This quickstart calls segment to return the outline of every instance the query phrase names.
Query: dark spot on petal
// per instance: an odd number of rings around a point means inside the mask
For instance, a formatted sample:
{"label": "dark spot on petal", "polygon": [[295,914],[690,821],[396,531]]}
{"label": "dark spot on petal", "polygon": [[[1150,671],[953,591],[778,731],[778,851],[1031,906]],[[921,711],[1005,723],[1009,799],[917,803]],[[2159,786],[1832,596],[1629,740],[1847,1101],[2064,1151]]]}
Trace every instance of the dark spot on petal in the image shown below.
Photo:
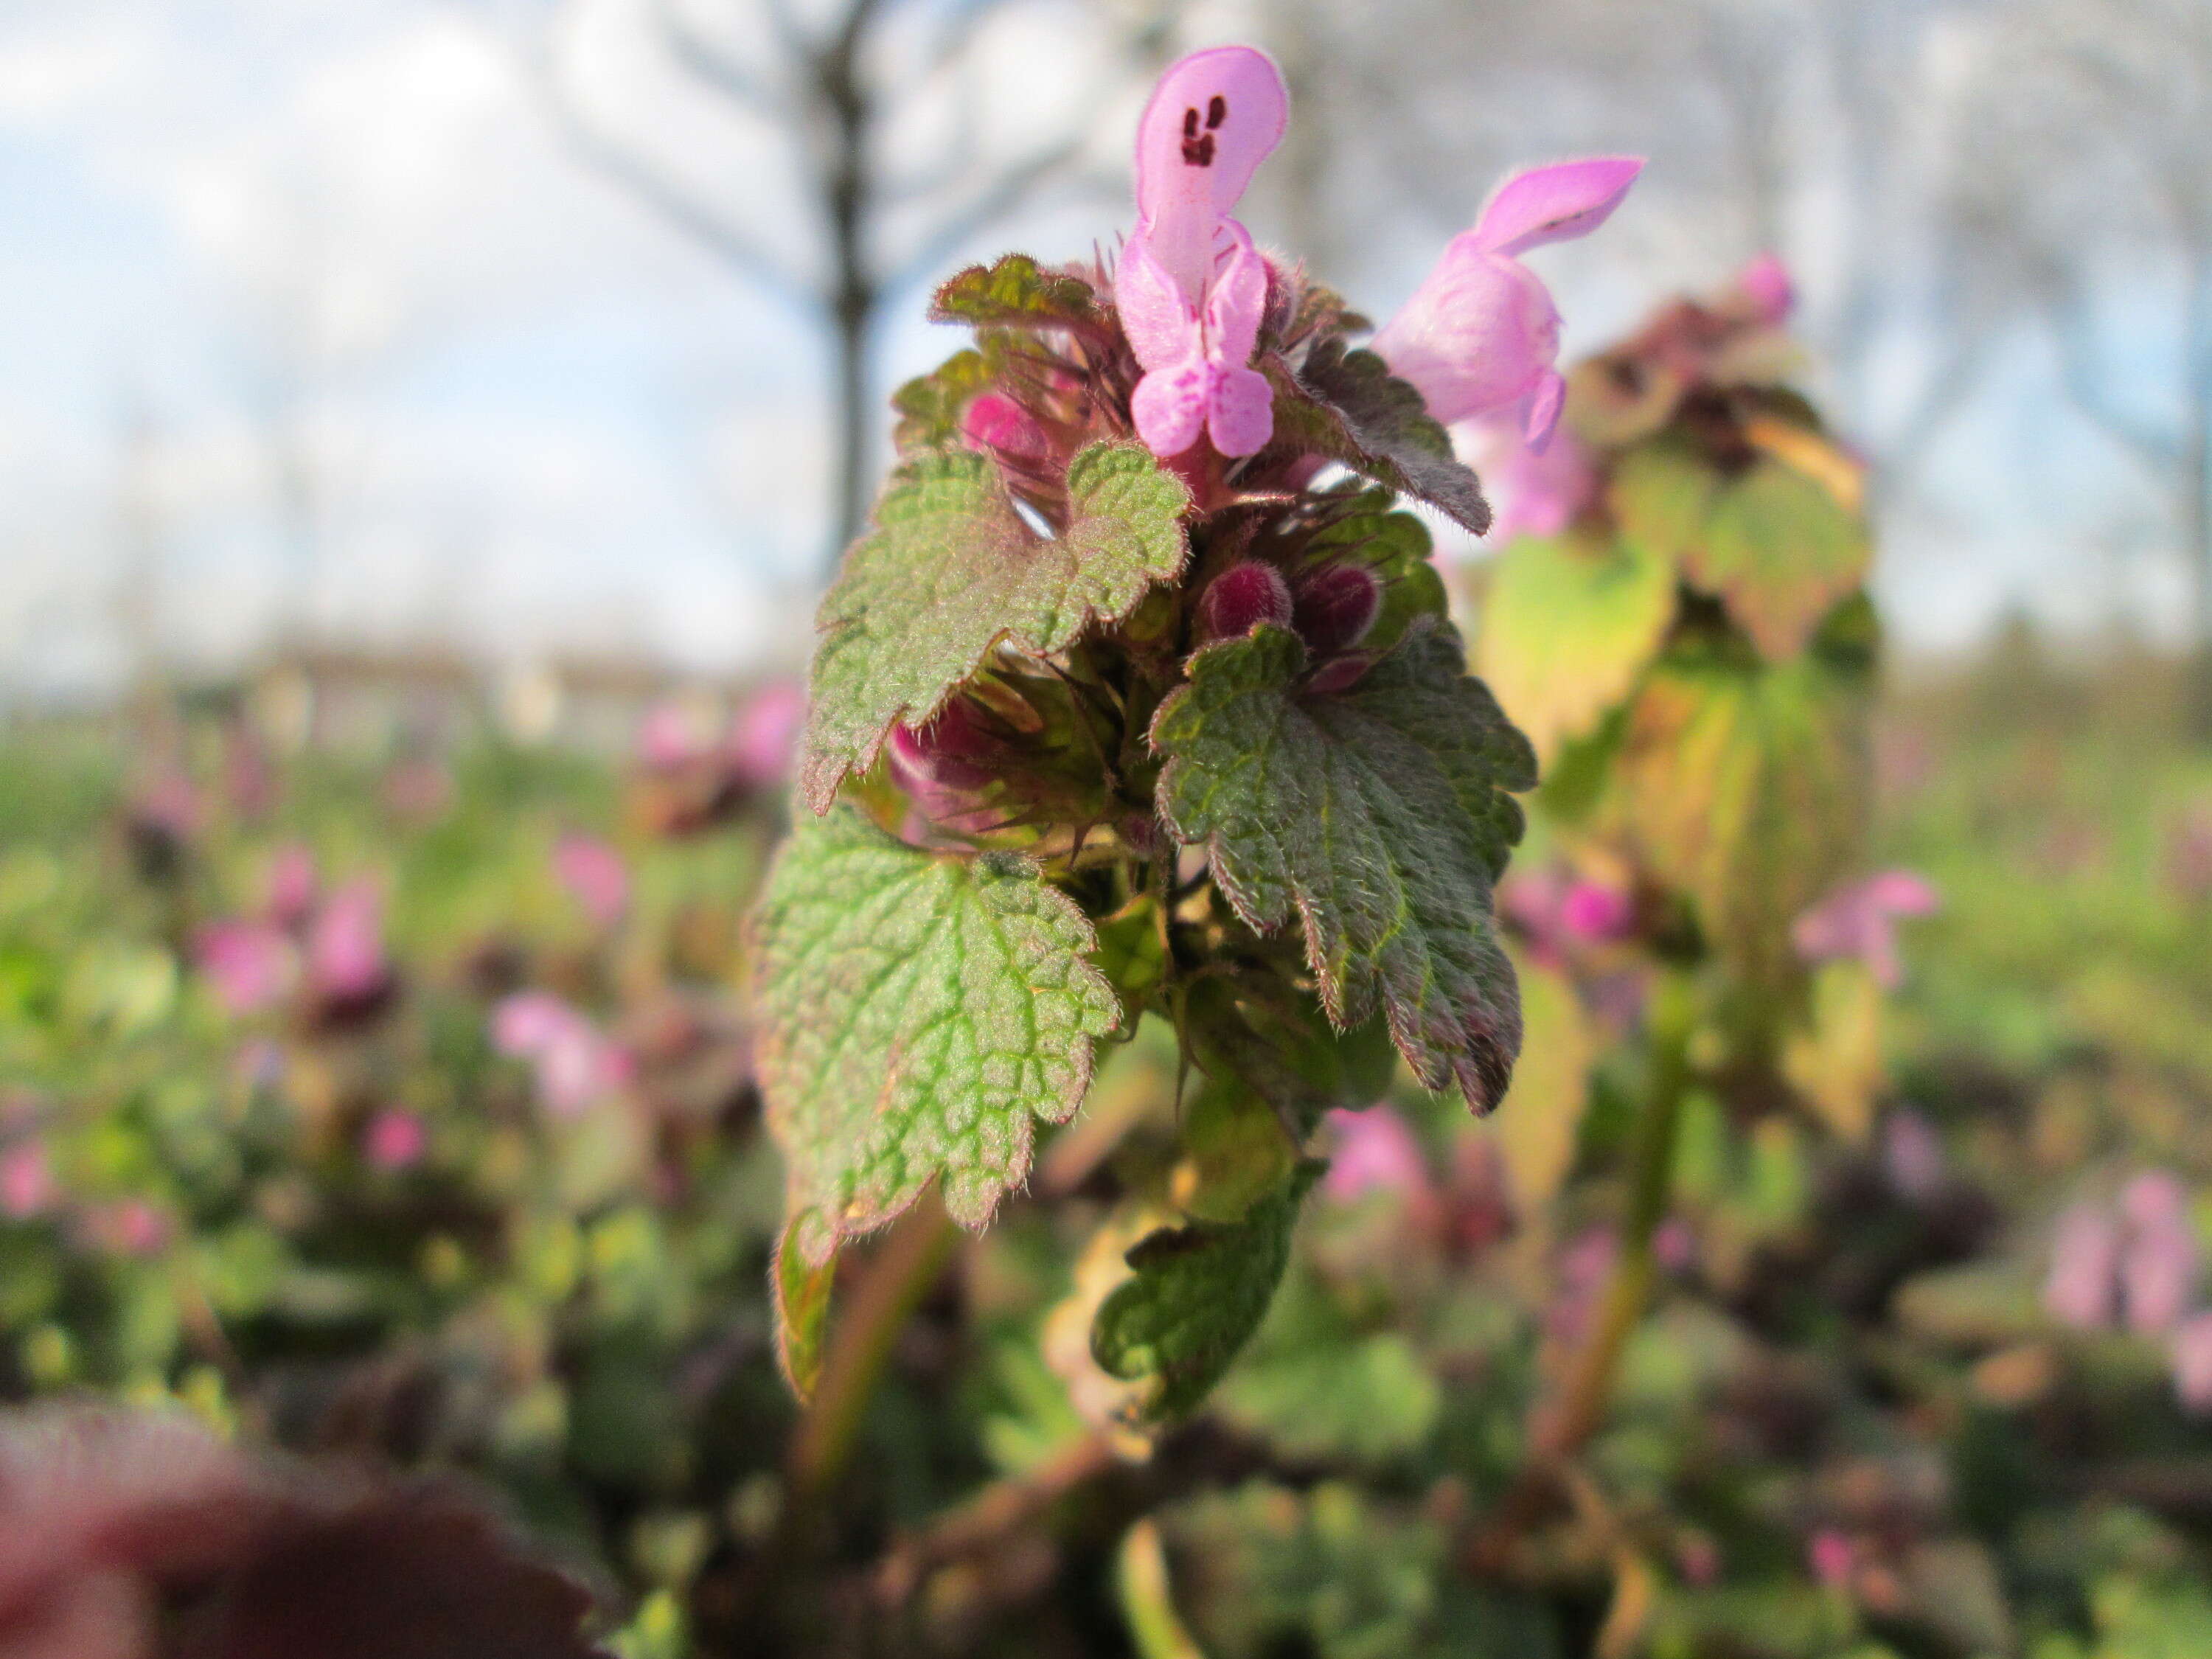
{"label": "dark spot on petal", "polygon": [[1212,97],[1209,103],[1206,125],[1209,131],[1218,128],[1226,118],[1227,106],[1224,96],[1217,94]]}
{"label": "dark spot on petal", "polygon": [[1196,139],[1199,131],[1199,113],[1195,107],[1187,108],[1183,125],[1183,135],[1187,143]]}

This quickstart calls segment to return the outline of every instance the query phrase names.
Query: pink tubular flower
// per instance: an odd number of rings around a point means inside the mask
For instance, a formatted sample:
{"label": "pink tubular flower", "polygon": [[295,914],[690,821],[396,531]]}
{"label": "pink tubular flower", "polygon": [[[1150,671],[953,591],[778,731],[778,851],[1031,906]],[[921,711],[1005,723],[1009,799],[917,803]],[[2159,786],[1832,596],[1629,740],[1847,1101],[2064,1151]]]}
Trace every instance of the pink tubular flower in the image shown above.
{"label": "pink tubular flower", "polygon": [[2122,1298],[2128,1327],[2140,1334],[2151,1334],[2170,1330],[2187,1310],[2199,1274],[2198,1245],[2186,1214],[2187,1192],[2171,1172],[2152,1170],[2133,1177],[2121,1192],[2120,1205],[2130,1234],[2119,1267]]}
{"label": "pink tubular flower", "polygon": [[1324,1118],[1332,1133],[1333,1158],[1322,1186],[1324,1197],[1334,1202],[1347,1203],[1379,1190],[1407,1196],[1427,1192],[1430,1183],[1426,1162],[1408,1126],[1397,1112],[1380,1103],[1364,1111],[1333,1110]]}
{"label": "pink tubular flower", "polygon": [[287,993],[297,968],[293,944],[277,929],[258,923],[232,921],[213,924],[200,932],[195,943],[195,961],[226,1009],[234,1015],[250,1014],[274,1004]]}
{"label": "pink tubular flower", "polygon": [[1893,869],[1837,890],[1797,919],[1792,933],[1799,955],[1808,962],[1853,958],[1862,961],[1884,988],[1893,989],[1902,981],[1903,973],[1896,942],[1894,922],[1899,918],[1924,916],[1934,913],[1941,902],[1935,888],[1920,876]]}
{"label": "pink tubular flower", "polygon": [[573,834],[561,838],[553,854],[554,869],[562,884],[593,921],[602,927],[611,927],[621,919],[629,903],[629,872],[619,854],[605,841]]}
{"label": "pink tubular flower", "polygon": [[1498,411],[1512,410],[1530,447],[1545,447],[1562,408],[1566,384],[1556,368],[1560,319],[1548,291],[1517,256],[1535,247],[1584,234],[1605,222],[1644,166],[1641,157],[1594,157],[1522,172],[1494,193],[1473,229],[1452,240],[1441,259],[1402,308],[1374,337],[1373,347],[1395,374],[1416,386],[1434,418],[1447,426]]}
{"label": "pink tubular flower", "polygon": [[1181,59],[1163,76],[1140,120],[1134,161],[1138,220],[1120,260],[1114,294],[1124,330],[1146,374],[1132,395],[1132,414],[1146,445],[1162,458],[1181,454],[1206,434],[1223,456],[1249,455],[1264,447],[1273,433],[1272,388],[1250,366],[1267,291],[1267,265],[1231,212],[1257,167],[1281,140],[1288,118],[1288,93],[1274,62],[1252,47],[1228,46],[1197,52]]}

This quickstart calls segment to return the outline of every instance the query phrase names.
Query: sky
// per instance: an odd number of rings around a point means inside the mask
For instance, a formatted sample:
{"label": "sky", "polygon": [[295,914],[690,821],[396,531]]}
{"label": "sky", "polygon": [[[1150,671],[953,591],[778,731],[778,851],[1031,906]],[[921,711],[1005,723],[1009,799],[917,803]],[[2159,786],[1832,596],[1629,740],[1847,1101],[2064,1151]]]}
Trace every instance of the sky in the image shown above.
{"label": "sky", "polygon": [[[291,621],[374,641],[449,644],[505,665],[556,650],[648,654],[704,674],[796,666],[822,549],[823,343],[800,314],[691,243],[582,161],[546,112],[532,52],[547,36],[520,0],[0,0],[0,688],[74,694],[112,684],[127,659],[121,600],[137,599],[172,657],[198,667],[240,659]],[[2076,629],[2173,616],[2179,591],[2131,498],[2140,483],[2062,407],[2039,342],[2011,340],[1926,471],[1933,483],[1890,524],[1880,587],[1896,636],[1923,651],[1968,645],[2016,606]],[[670,96],[634,14],[649,0],[588,0],[561,46],[583,100],[706,191],[732,192],[789,258],[807,246],[775,136]],[[980,100],[988,140],[1080,119],[1102,175],[1124,150],[1142,89],[1102,79],[1091,11],[1039,0],[988,38]],[[1569,353],[1598,345],[1674,285],[1723,277],[1668,229],[1664,184],[1632,201],[1602,237],[1537,255],[1567,314]],[[981,258],[1005,244],[1066,256],[1113,235],[1127,210],[1102,191],[1000,227],[960,252]],[[319,532],[307,556],[276,506],[280,432],[314,459]],[[904,296],[877,370],[886,389],[958,343],[919,321],[920,292]],[[1383,313],[1422,274],[1410,237],[1358,296]],[[922,100],[912,137],[918,154],[952,106]]]}

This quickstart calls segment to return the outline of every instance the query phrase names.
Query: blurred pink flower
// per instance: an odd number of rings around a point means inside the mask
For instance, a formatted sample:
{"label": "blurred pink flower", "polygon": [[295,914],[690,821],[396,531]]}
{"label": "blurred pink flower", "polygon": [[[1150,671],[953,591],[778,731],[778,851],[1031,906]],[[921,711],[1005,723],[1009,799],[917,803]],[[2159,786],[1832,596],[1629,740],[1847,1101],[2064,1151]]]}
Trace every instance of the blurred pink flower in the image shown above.
{"label": "blurred pink flower", "polygon": [[419,822],[434,818],[445,811],[453,796],[453,780],[447,769],[434,759],[418,757],[402,761],[392,767],[385,777],[382,793],[386,808],[402,818]]}
{"label": "blurred pink flower", "polygon": [[1676,1546],[1676,1559],[1678,1569],[1686,1582],[1697,1588],[1708,1588],[1719,1580],[1723,1562],[1718,1547],[1711,1538],[1702,1534],[1690,1534],[1680,1539]]}
{"label": "blurred pink flower", "polygon": [[280,927],[294,928],[304,924],[315,905],[319,891],[319,878],[313,854],[304,845],[295,842],[280,848],[271,855],[264,879],[264,910],[270,921]]}
{"label": "blurred pink flower", "polygon": [[15,1222],[34,1218],[49,1208],[56,1190],[50,1162],[44,1146],[34,1139],[18,1143],[0,1152],[0,1214]]}
{"label": "blurred pink flower", "polygon": [[1909,1109],[1893,1111],[1884,1121],[1881,1139],[1882,1170],[1891,1188],[1900,1196],[1917,1202],[1926,1202],[1940,1193],[1947,1179],[1945,1152],[1940,1136],[1923,1116]]}
{"label": "blurred pink flower", "polygon": [[731,740],[731,757],[740,781],[763,790],[781,787],[787,781],[807,714],[805,688],[796,680],[778,679],[762,686],[745,702],[734,720]]}
{"label": "blurred pink flower", "polygon": [[711,734],[699,711],[689,702],[670,700],[653,705],[641,720],[635,739],[635,751],[639,763],[649,769],[663,771],[678,769],[703,757],[712,747]]}
{"label": "blurred pink flower", "polygon": [[2068,1207],[2059,1218],[2053,1236],[2051,1267],[2044,1290],[2044,1304],[2052,1316],[2066,1324],[2082,1328],[2103,1328],[2113,1323],[2122,1243],[2119,1224],[2100,1204],[2084,1200]]}
{"label": "blurred pink flower", "polygon": [[1494,412],[1510,411],[1528,444],[1540,451],[1551,436],[1563,404],[1566,383],[1555,368],[1561,319],[1547,288],[1516,257],[1538,246],[1587,234],[1603,223],[1624,198],[1644,165],[1641,157],[1594,157],[1522,172],[1509,179],[1492,195],[1473,229],[1454,239],[1436,266],[1402,308],[1374,337],[1373,348],[1398,375],[1419,389],[1431,415],[1447,426]]}
{"label": "blurred pink flower", "polygon": [[110,1200],[93,1206],[82,1214],[82,1222],[94,1245],[112,1254],[147,1259],[158,1255],[168,1245],[173,1230],[169,1216],[144,1199],[134,1197]]}
{"label": "blurred pink flower", "polygon": [[1542,964],[1557,966],[1580,947],[1603,944],[1626,937],[1634,925],[1633,896],[1621,888],[1575,874],[1563,865],[1519,871],[1509,876],[1498,892],[1499,908],[1526,937],[1532,956]]}
{"label": "blurred pink flower", "polygon": [[1786,321],[1795,307],[1796,296],[1794,281],[1785,263],[1777,255],[1769,251],[1757,255],[1737,273],[1735,284],[1762,321],[1777,326]]}
{"label": "blurred pink flower", "polygon": [[500,1053],[529,1061],[540,1103],[556,1117],[573,1118],[629,1081],[632,1069],[628,1053],[605,1037],[586,1015],[560,999],[544,992],[525,992],[506,998],[494,1011],[491,1025],[493,1044]]}
{"label": "blurred pink flower", "polygon": [[392,1173],[403,1170],[418,1163],[427,1150],[428,1142],[428,1129],[420,1115],[400,1109],[387,1109],[374,1114],[364,1128],[362,1145],[363,1157],[374,1167]]}
{"label": "blurred pink flower", "polygon": [[1838,1529],[1826,1528],[1817,1530],[1808,1542],[1808,1565],[1814,1579],[1827,1589],[1848,1588],[1856,1560],[1856,1549],[1850,1539]]}
{"label": "blurred pink flower", "polygon": [[1577,1235],[1559,1255],[1554,1270],[1555,1293],[1543,1316],[1547,1339],[1563,1346],[1578,1344],[1586,1334],[1620,1251],[1619,1238],[1609,1227],[1591,1227]]}
{"label": "blurred pink flower", "polygon": [[2212,1413],[2212,1311],[2195,1313],[2178,1325],[2172,1336],[2170,1352],[2172,1376],[2177,1396],[2185,1408],[2198,1414]]}
{"label": "blurred pink flower", "polygon": [[629,886],[629,872],[619,853],[606,842],[579,834],[562,836],[552,854],[555,870],[563,886],[595,923],[610,927],[620,921],[628,906]]}
{"label": "blurred pink flower", "polygon": [[1264,447],[1273,432],[1273,393],[1266,379],[1250,368],[1269,283],[1265,263],[1232,212],[1255,170],[1281,140],[1288,118],[1288,94],[1279,70],[1267,55],[1248,46],[1224,46],[1188,55],[1165,71],[1139,121],[1135,158],[1136,224],[1121,254],[1114,295],[1127,337],[1145,373],[1131,398],[1132,416],[1146,446],[1162,458],[1182,453],[1206,433],[1223,456],[1248,456]]}
{"label": "blurred pink flower", "polygon": [[179,770],[162,773],[140,791],[131,807],[136,822],[181,842],[191,840],[204,825],[207,816],[206,804],[189,776]]}
{"label": "blurred pink flower", "polygon": [[2138,1334],[2154,1334],[2172,1328],[2187,1310],[2197,1285],[2199,1266],[2198,1245],[2186,1212],[2186,1192],[2178,1179],[2166,1170],[2151,1170],[2133,1177],[2121,1191],[2120,1206],[2129,1233],[2119,1267],[2122,1299],[2128,1326]]}
{"label": "blurred pink flower", "polygon": [[1488,539],[1501,545],[1519,537],[1553,537],[1563,532],[1594,496],[1600,479],[1587,448],[1570,432],[1556,432],[1540,449],[1529,445],[1517,420],[1510,413],[1481,417],[1466,426],[1472,460],[1480,474],[1495,513]]}
{"label": "blurred pink flower", "polygon": [[1913,873],[1893,869],[1838,890],[1797,919],[1792,933],[1799,955],[1808,962],[1856,958],[1863,963],[1883,988],[1893,989],[1902,982],[1903,974],[1895,934],[1896,919],[1929,915],[1939,908],[1939,896],[1931,884]]}
{"label": "blurred pink flower", "polygon": [[1632,896],[1620,888],[1580,878],[1570,886],[1561,902],[1559,914],[1559,924],[1572,939],[1594,943],[1616,939],[1627,932],[1634,918]]}
{"label": "blurred pink flower", "polygon": [[1331,1163],[1322,1184],[1324,1196],[1334,1202],[1348,1203],[1376,1190],[1407,1196],[1427,1194],[1430,1187],[1429,1170],[1420,1146],[1402,1116],[1387,1105],[1378,1104],[1362,1111],[1332,1109],[1322,1120],[1331,1133]]}
{"label": "blurred pink flower", "polygon": [[382,898],[374,881],[358,878],[332,890],[314,917],[307,940],[307,971],[310,986],[319,1000],[346,1004],[377,995],[388,984],[389,969],[382,936]]}
{"label": "blurred pink flower", "polygon": [[1687,1219],[1678,1215],[1669,1217],[1655,1230],[1651,1243],[1652,1256],[1659,1266],[1668,1272],[1677,1273],[1686,1273],[1697,1264],[1696,1235]]}
{"label": "blurred pink flower", "polygon": [[214,924],[200,931],[194,945],[195,962],[226,1008],[234,1015],[246,1015],[271,1006],[287,994],[298,971],[295,949],[288,937],[276,927],[256,922],[231,921]]}

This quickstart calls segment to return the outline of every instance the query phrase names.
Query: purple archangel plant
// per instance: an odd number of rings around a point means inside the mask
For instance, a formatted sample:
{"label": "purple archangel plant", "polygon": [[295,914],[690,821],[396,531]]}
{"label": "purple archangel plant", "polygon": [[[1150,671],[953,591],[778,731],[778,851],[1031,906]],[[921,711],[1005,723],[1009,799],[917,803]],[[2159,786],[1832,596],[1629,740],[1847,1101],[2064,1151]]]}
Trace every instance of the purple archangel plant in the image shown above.
{"label": "purple archangel plant", "polygon": [[1467,664],[1413,499],[1480,533],[1491,513],[1444,424],[1492,416],[1540,447],[1559,411],[1556,310],[1519,252],[1595,228],[1620,200],[1642,164],[1622,157],[1541,168],[1510,180],[1370,349],[1352,343],[1369,326],[1299,267],[1260,251],[1233,211],[1290,118],[1282,77],[1263,53],[1234,46],[1191,55],[1166,72],[1139,124],[1135,225],[1115,258],[1050,267],[1018,254],[957,273],[937,294],[933,317],[972,328],[975,343],[896,393],[898,464],[823,605],[798,784],[805,810],[771,871],[755,926],[759,1076],[788,1166],[787,1224],[775,1273],[787,1370],[803,1394],[818,1369],[831,1272],[842,1244],[886,1225],[933,1186],[953,1221],[979,1228],[1030,1175],[1039,1124],[1065,1123],[1081,1106],[1097,1054],[1151,1014],[1172,1026],[1194,1092],[1183,1133],[1208,1141],[1218,1190],[1187,1191],[1134,1245],[1090,1328],[1097,1363],[1132,1389],[1129,1422],[1170,1418],[1202,1398],[1267,1306],[1298,1204],[1322,1170],[1306,1146],[1326,1112],[1371,1105],[1396,1063],[1486,1112],[1503,1095],[1522,1040],[1518,990],[1493,920],[1492,889],[1520,833],[1534,757]]}

